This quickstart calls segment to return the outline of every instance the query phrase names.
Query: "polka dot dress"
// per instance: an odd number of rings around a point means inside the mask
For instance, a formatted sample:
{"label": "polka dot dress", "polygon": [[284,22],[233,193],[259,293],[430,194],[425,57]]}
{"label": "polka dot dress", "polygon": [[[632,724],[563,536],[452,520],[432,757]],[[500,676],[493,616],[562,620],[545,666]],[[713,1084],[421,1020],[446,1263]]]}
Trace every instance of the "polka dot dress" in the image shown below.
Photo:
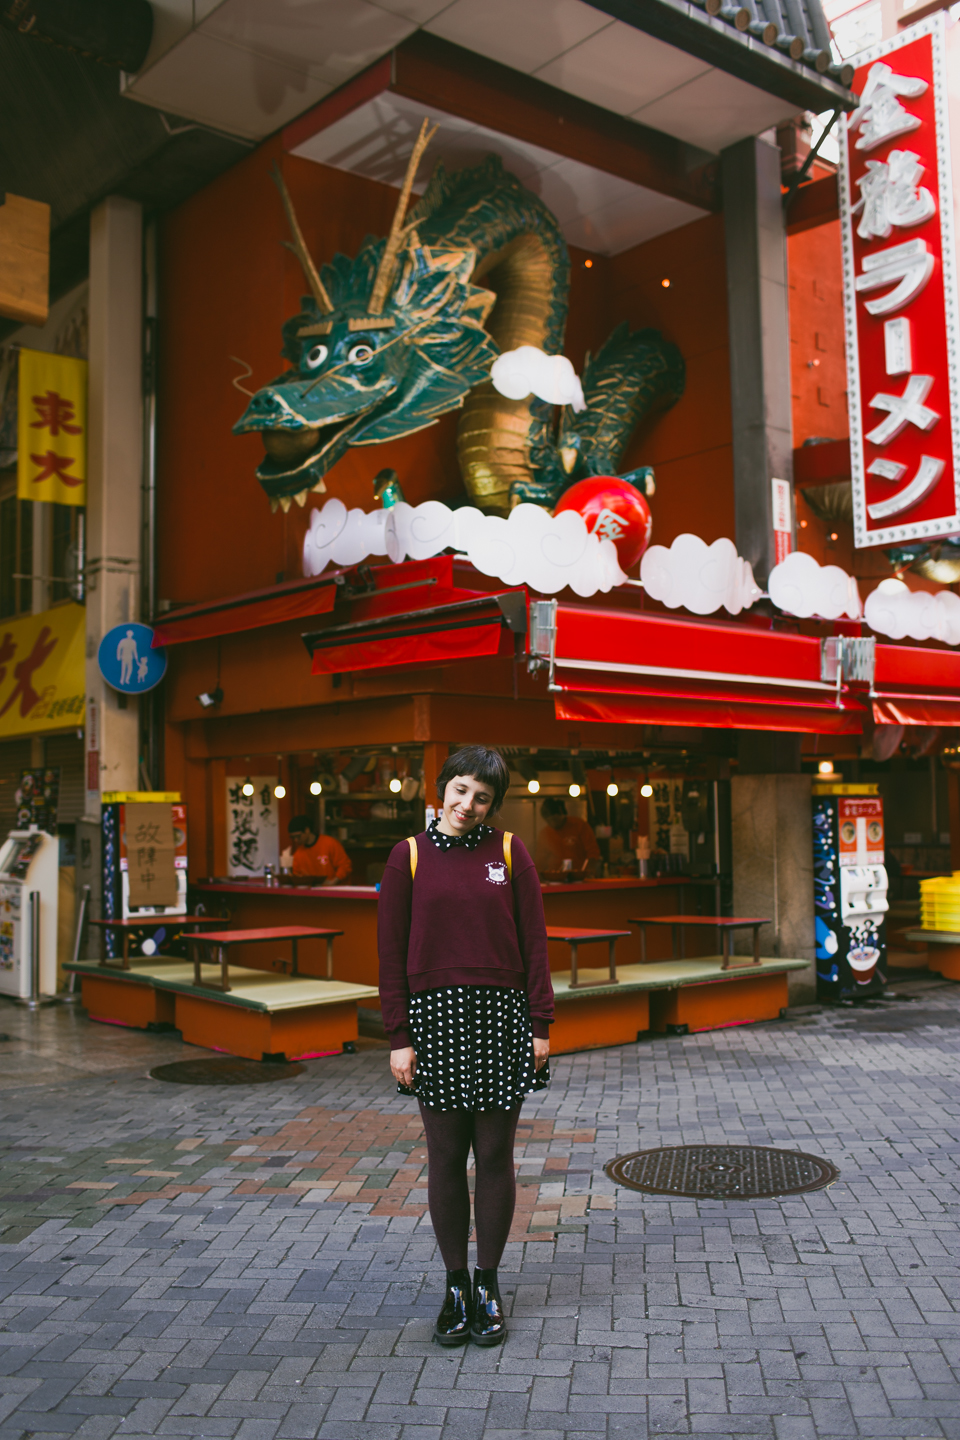
{"label": "polka dot dress", "polygon": [[398,1093],[415,1096],[430,1109],[478,1111],[515,1108],[529,1092],[543,1089],[549,1083],[549,1063],[537,1071],[535,1066],[531,1023],[526,995],[520,990],[488,986],[453,986],[413,993],[409,1001],[409,1028],[417,1059],[413,1089],[398,1084]]}

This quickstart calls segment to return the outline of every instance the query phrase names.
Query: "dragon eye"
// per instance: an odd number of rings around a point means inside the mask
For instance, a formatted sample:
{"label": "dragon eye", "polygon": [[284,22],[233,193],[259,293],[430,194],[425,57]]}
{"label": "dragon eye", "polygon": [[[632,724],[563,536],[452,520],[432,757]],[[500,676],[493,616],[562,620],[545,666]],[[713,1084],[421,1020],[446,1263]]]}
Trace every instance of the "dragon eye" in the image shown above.
{"label": "dragon eye", "polygon": [[314,369],[320,366],[326,358],[328,353],[328,348],[324,345],[320,344],[313,347],[306,356],[306,364],[308,368]]}
{"label": "dragon eye", "polygon": [[348,359],[351,363],[360,364],[366,364],[373,356],[374,352],[372,347],[366,344],[359,344],[351,348],[348,355]]}

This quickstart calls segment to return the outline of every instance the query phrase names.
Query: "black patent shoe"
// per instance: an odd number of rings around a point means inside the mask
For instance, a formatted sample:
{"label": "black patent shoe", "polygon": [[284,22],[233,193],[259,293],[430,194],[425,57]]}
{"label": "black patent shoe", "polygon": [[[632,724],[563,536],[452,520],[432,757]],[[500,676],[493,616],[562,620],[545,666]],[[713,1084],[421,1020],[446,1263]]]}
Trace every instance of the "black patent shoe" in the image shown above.
{"label": "black patent shoe", "polygon": [[491,1346],[499,1343],[505,1338],[507,1331],[496,1269],[482,1269],[478,1267],[475,1271],[473,1293],[473,1316],[470,1334],[473,1343],[482,1346]]}
{"label": "black patent shoe", "polygon": [[435,1325],[434,1338],[442,1346],[456,1346],[465,1344],[470,1339],[472,1312],[469,1270],[447,1271],[447,1285],[445,1299]]}

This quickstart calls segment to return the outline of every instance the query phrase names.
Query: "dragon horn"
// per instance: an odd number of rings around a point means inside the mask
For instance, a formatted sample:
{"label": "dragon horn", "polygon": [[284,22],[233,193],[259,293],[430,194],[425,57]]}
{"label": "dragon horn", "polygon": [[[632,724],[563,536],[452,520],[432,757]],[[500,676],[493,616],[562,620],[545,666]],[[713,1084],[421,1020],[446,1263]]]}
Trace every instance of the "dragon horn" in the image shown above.
{"label": "dragon horn", "polygon": [[436,125],[430,130],[429,121],[425,117],[409,160],[405,177],[391,227],[372,289],[368,312],[372,316],[381,314],[392,281],[403,236],[404,221],[413,184],[420,161],[426,148],[436,131]]}
{"label": "dragon horn", "polygon": [[293,242],[287,245],[298,258],[314,298],[321,312],[329,314],[334,310],[333,304],[324,286],[308,250],[294,210],[293,204],[279,167],[275,163],[271,170],[271,175],[278,188],[293,238]]}

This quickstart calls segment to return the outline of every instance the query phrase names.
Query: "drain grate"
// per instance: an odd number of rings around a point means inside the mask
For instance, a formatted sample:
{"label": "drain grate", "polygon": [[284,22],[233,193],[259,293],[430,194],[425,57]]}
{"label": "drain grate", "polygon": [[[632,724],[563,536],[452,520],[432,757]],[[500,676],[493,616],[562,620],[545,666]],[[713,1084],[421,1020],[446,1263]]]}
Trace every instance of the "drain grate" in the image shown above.
{"label": "drain grate", "polygon": [[151,1077],[157,1080],[189,1085],[244,1085],[269,1083],[293,1077],[303,1072],[303,1066],[296,1063],[263,1062],[237,1057],[214,1058],[175,1062],[158,1067],[150,1071]]}
{"label": "drain grate", "polygon": [[604,1167],[608,1176],[616,1182],[632,1189],[656,1194],[721,1199],[769,1198],[815,1190],[830,1184],[841,1173],[831,1162],[800,1152],[762,1147],[695,1145],[663,1148],[638,1152],[616,1158]]}

